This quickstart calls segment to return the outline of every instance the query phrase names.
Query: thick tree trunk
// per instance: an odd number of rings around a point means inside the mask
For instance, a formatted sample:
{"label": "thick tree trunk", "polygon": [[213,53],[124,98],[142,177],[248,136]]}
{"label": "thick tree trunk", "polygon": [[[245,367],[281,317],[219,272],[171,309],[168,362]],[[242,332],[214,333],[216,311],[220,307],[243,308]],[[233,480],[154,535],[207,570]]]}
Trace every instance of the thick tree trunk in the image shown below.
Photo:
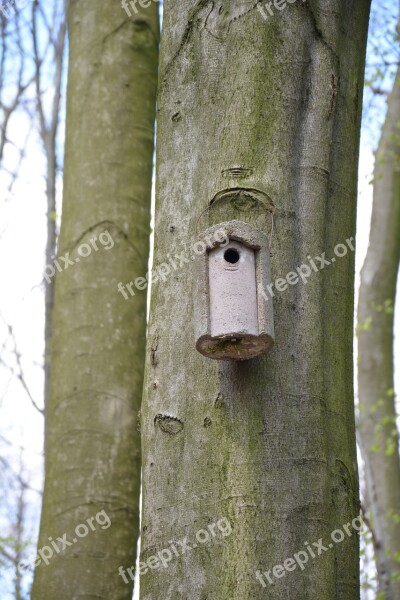
{"label": "thick tree trunk", "polygon": [[[133,582],[126,583],[118,574],[118,566],[135,563],[139,517],[140,461],[140,443],[137,420],[142,390],[146,320],[146,293],[138,293],[127,301],[118,291],[117,285],[147,273],[153,142],[159,29],[157,3],[127,15],[118,2],[99,2],[95,0],[74,0],[69,8],[70,45],[63,214],[59,245],[59,264],[64,268],[56,277],[53,324],[50,395],[47,418],[46,475],[39,547],[52,548],[52,541],[62,549],[64,543],[56,540],[65,534],[69,544],[60,552],[54,549],[46,567],[43,558],[36,569],[32,595],[33,600],[89,598],[108,598],[127,600],[131,598]],[[60,257],[68,257],[74,264],[68,264]]]}
{"label": "thick tree trunk", "polygon": [[[231,600],[277,598],[354,600],[359,597],[357,536],[351,526],[342,543],[331,543],[331,532],[351,522],[359,512],[353,397],[353,369],[352,365],[354,253],[336,259],[334,248],[355,236],[357,163],[365,49],[369,11],[369,0],[324,0],[290,3],[264,19],[255,2],[170,1],[165,2],[159,99],[155,266],[182,252],[194,240],[197,220],[218,192],[233,187],[254,190],[241,194],[234,191],[198,220],[200,228],[231,219],[245,220],[269,233],[270,215],[254,198],[262,197],[276,206],[272,264],[273,282],[325,252],[330,264],[317,274],[310,266],[310,278],[274,295],[275,347],[270,355],[244,362],[219,362],[205,358],[195,350],[192,298],[193,263],[184,265],[153,285],[142,426],[144,496],[141,565],[141,593],[143,600]],[[291,557],[321,539],[327,550],[308,555],[308,563],[291,571],[275,567]],[[209,545],[196,542],[197,532],[226,518],[233,529],[229,536],[226,520],[220,522]],[[168,565],[168,569],[149,558],[163,550]],[[178,540],[199,546],[183,555]]]}
{"label": "thick tree trunk", "polygon": [[368,507],[372,516],[380,591],[384,594],[385,600],[394,600],[400,598],[399,560],[400,550],[400,468],[398,434],[396,427],[396,412],[394,390],[393,328],[396,285],[400,255],[400,86],[400,69],[389,99],[387,116],[377,153],[374,181],[374,196],[369,247],[362,271],[358,310],[359,330],[358,338],[359,358],[358,376],[360,408],[360,438],[365,466]]}

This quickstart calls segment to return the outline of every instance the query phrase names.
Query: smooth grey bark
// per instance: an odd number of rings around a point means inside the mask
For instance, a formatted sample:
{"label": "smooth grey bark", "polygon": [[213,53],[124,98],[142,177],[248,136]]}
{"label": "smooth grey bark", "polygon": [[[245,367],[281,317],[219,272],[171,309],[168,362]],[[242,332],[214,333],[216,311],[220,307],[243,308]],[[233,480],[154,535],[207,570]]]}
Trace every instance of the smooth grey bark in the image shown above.
{"label": "smooth grey bark", "polygon": [[[358,483],[355,438],[352,353],[353,331],[354,254],[350,253],[282,293],[274,292],[275,346],[271,354],[251,361],[224,363],[204,358],[195,349],[192,299],[193,265],[190,261],[153,285],[142,419],[143,477],[143,518],[141,560],[141,600],[236,600],[251,599],[354,600],[359,597],[358,536],[350,535],[300,568],[261,586],[255,571],[266,572],[321,538],[329,545],[331,532],[350,522],[359,512]],[[239,187],[254,190],[275,204],[275,231],[273,239],[272,278],[282,277],[323,252],[330,261],[335,245],[355,236],[357,164],[365,50],[370,3],[366,0],[313,0],[288,4],[265,21],[254,2],[169,1],[165,2],[159,91],[155,245],[154,267],[183,252],[190,258],[189,244],[195,240],[197,220],[219,191],[232,188],[231,201],[220,202],[199,220],[200,228],[231,219],[245,220],[269,234],[272,220],[264,205],[251,200],[251,194],[236,194]],[[197,532],[225,517],[233,532],[172,558],[167,567],[149,567],[148,558],[186,538],[193,545]]]}
{"label": "smooth grey bark", "polygon": [[154,128],[158,59],[159,25],[157,4],[128,16],[119,3],[94,0],[72,0],[69,12],[69,61],[63,207],[62,222],[58,246],[59,263],[64,269],[56,275],[51,351],[50,395],[47,410],[45,486],[38,548],[48,547],[54,553],[46,567],[43,559],[36,565],[32,595],[33,600],[68,600],[96,598],[131,600],[133,581],[126,583],[118,574],[119,566],[135,564],[139,524],[139,504],[141,456],[138,417],[142,393],[146,323],[146,293],[139,293],[127,300],[118,292],[118,282],[124,283],[147,273]]}
{"label": "smooth grey bark", "polygon": [[400,471],[398,431],[396,427],[396,411],[394,389],[394,361],[393,334],[396,287],[400,255],[400,70],[398,70],[393,89],[388,101],[388,111],[376,156],[374,179],[374,195],[369,246],[361,274],[358,314],[359,327],[358,340],[359,361],[358,378],[360,412],[359,435],[365,467],[367,509],[371,512],[379,587],[386,600],[395,600],[400,597]]}

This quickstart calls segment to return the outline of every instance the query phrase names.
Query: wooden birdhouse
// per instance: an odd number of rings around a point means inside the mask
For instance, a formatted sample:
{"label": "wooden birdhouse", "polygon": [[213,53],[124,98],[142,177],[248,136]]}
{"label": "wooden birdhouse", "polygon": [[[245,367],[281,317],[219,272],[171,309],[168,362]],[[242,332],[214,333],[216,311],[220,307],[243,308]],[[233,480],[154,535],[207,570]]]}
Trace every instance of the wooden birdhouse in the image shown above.
{"label": "wooden birdhouse", "polygon": [[[196,349],[206,357],[218,360],[246,360],[268,352],[272,349],[274,340],[273,309],[272,300],[265,291],[271,282],[269,242],[266,235],[247,223],[239,221],[228,221],[209,228],[200,235],[199,240],[204,243],[207,250],[196,258],[195,288],[195,313]],[[221,230],[225,234],[221,238]]]}

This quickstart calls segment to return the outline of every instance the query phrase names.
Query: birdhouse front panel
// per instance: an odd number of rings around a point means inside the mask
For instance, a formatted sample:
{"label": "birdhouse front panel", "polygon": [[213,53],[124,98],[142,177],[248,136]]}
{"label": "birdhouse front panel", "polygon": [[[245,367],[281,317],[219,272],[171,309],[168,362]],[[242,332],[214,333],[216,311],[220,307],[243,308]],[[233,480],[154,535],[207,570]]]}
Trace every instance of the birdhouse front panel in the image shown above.
{"label": "birdhouse front panel", "polygon": [[209,254],[209,281],[210,303],[210,324],[212,337],[233,334],[243,334],[258,335],[258,320],[255,251],[237,242],[230,242],[227,246],[214,249]]}

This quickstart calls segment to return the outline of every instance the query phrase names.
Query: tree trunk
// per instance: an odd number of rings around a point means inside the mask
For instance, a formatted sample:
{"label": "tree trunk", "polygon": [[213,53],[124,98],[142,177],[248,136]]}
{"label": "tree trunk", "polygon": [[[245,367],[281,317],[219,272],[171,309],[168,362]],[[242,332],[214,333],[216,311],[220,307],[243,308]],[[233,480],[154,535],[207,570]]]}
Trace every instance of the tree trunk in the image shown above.
{"label": "tree trunk", "polygon": [[127,300],[118,292],[118,285],[146,274],[147,270],[159,27],[157,3],[127,15],[118,3],[76,0],[71,3],[69,18],[70,43],[63,215],[58,249],[60,270],[56,278],[53,320],[50,396],[47,417],[45,490],[39,544],[42,551],[37,561],[32,596],[34,600],[96,598],[131,599],[133,582],[126,583],[118,574],[118,566],[135,563],[139,518],[140,465],[141,460],[138,418],[142,390],[146,323],[146,292],[138,292]]}
{"label": "tree trunk", "polygon": [[[51,117],[48,128],[43,127],[44,119],[39,119],[41,125],[41,134],[47,161],[46,185],[47,207],[47,237],[45,259],[46,257],[46,265],[52,265],[57,247],[56,213],[57,209],[56,202],[57,160],[57,135],[60,122],[60,110],[62,90],[62,76],[64,64],[67,14],[61,24],[59,34],[54,43],[55,79],[55,86]],[[44,362],[44,402],[45,414],[49,402],[50,384],[50,360],[52,332],[52,319],[54,303],[54,278],[45,284],[45,339]],[[42,90],[38,89],[39,114],[43,114],[43,109],[41,96]],[[67,12],[67,0],[64,5]]]}
{"label": "tree trunk", "polygon": [[367,507],[371,513],[374,532],[379,587],[386,600],[394,600],[400,598],[399,558],[400,554],[400,470],[398,432],[396,426],[396,413],[394,389],[393,327],[397,277],[400,257],[400,140],[399,118],[400,112],[400,70],[398,70],[393,90],[389,98],[387,116],[377,153],[374,180],[374,195],[369,246],[362,270],[358,312],[359,328],[358,340],[359,358],[358,378],[360,407],[360,439],[365,467]]}
{"label": "tree trunk", "polygon": [[[36,108],[39,132],[42,142],[47,165],[46,167],[47,233],[45,256],[45,272],[52,267],[57,247],[56,212],[57,149],[57,136],[60,123],[60,111],[62,91],[67,21],[67,12],[68,0],[64,0],[60,3],[62,7],[60,23],[55,16],[51,27],[59,29],[48,43],[48,47],[42,52],[39,37],[39,32],[43,24],[40,20],[38,15],[43,14],[44,8],[38,0],[32,6],[32,26],[31,30],[35,73],[34,77],[36,97]],[[45,320],[44,343],[44,414],[46,415],[50,390],[50,360],[52,329],[52,321],[54,302],[54,278],[47,278],[45,286]],[[46,110],[43,98],[46,86],[43,66],[46,49],[54,53],[54,74],[52,73],[54,84],[53,95],[50,106],[49,117],[46,116]]]}
{"label": "tree trunk", "polygon": [[[55,148],[56,142],[54,138],[54,145],[51,149],[51,155],[47,154],[47,158],[48,162],[46,178],[47,216],[47,235],[45,256],[46,260],[46,267],[53,264],[54,258],[56,253],[57,237],[55,216],[56,212],[56,182],[57,172]],[[50,359],[52,332],[52,322],[54,303],[54,284],[55,280],[51,279],[45,285],[45,325],[44,340],[45,344],[44,351],[44,414],[46,414],[49,401],[50,385]],[[47,424],[45,419],[45,426]]]}
{"label": "tree trunk", "polygon": [[[270,7],[274,15],[255,2],[224,3],[207,0],[187,3],[165,2],[159,96],[155,252],[154,265],[158,275],[168,270],[157,266],[173,257],[177,268],[170,263],[170,276],[159,277],[153,286],[149,329],[142,430],[144,496],[141,565],[141,593],[143,600],[231,600],[277,598],[354,600],[359,597],[358,538],[352,525],[341,544],[331,542],[330,533],[352,522],[359,512],[353,397],[353,328],[354,254],[348,245],[347,255],[336,259],[334,247],[354,243],[355,229],[357,166],[369,0],[315,0]],[[274,286],[275,347],[270,355],[243,362],[219,362],[202,357],[195,349],[192,283],[194,278],[193,262],[181,266],[175,254],[190,258],[189,246],[198,228],[233,219],[245,220],[269,234],[272,221],[257,197],[275,205],[275,230],[272,242],[272,281],[308,264],[310,276],[280,293]],[[324,253],[330,264],[316,273],[309,260]],[[302,550],[303,554],[292,569],[279,566]],[[214,531],[209,544],[198,543],[209,525]],[[183,554],[179,542],[185,539],[197,548]],[[225,199],[210,207],[212,198],[225,189]],[[167,569],[151,558],[162,550]],[[322,538],[326,551],[312,546]]]}

